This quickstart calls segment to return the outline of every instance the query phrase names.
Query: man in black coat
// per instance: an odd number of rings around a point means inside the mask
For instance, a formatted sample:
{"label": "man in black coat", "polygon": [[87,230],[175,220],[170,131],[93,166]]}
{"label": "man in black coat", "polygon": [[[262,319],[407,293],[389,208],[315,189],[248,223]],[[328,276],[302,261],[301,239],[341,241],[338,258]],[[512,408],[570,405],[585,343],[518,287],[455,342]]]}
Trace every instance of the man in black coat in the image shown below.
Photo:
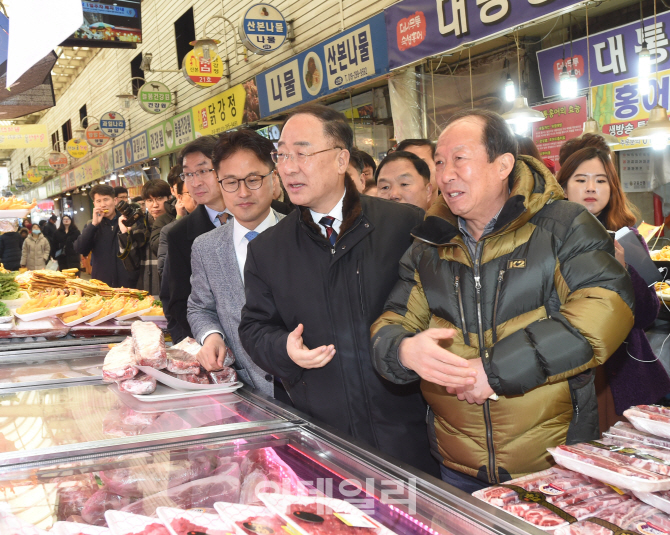
{"label": "man in black coat", "polygon": [[51,247],[50,250],[50,255],[52,258],[57,249],[57,240],[56,235],[57,231],[56,222],[58,218],[56,215],[52,215],[44,226],[43,233],[49,242]]}
{"label": "man in black coat", "polygon": [[[18,271],[20,267],[20,262],[22,254],[22,240],[17,230],[6,232],[0,236],[0,263],[2,263],[5,269],[12,271]],[[17,228],[15,224],[13,228]]]}
{"label": "man in black coat", "polygon": [[284,127],[275,157],[277,168],[291,200],[298,208],[278,224],[262,233],[249,244],[245,270],[246,305],[242,311],[239,333],[244,348],[259,367],[281,379],[296,408],[400,460],[434,475],[438,473],[437,464],[430,455],[426,421],[426,407],[417,386],[399,388],[377,374],[372,366],[369,329],[382,310],[385,301],[398,279],[397,263],[411,244],[410,230],[423,220],[423,210],[361,195],[346,172],[353,143],[353,133],[341,114],[322,105],[307,105],[290,115]]}

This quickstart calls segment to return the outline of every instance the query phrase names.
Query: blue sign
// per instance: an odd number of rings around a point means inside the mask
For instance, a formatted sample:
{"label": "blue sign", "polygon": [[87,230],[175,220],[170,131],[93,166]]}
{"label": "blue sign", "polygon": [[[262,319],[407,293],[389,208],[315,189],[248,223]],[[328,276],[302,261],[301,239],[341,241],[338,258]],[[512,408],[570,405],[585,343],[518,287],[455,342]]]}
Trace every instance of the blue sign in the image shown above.
{"label": "blue sign", "polygon": [[119,6],[115,4],[112,5],[103,3],[82,1],[82,3],[84,12],[101,14],[114,15],[133,18],[137,16],[137,10],[130,8]]}
{"label": "blue sign", "polygon": [[475,0],[404,0],[385,9],[386,28],[389,51],[389,61],[391,70],[456,48],[462,45],[509,32],[515,27],[579,3],[583,0]]}
{"label": "blue sign", "polygon": [[7,61],[8,47],[8,40],[9,22],[7,17],[0,13],[0,66]]}
{"label": "blue sign", "polygon": [[99,120],[100,128],[104,134],[112,138],[120,136],[125,131],[126,125],[124,117],[117,112],[107,112]]}
{"label": "blue sign", "polygon": [[256,76],[260,106],[261,118],[277,113],[348,87],[382,75],[388,72],[388,58],[385,34],[384,15],[379,14],[328,40],[307,50],[278,66]]}
{"label": "blue sign", "polygon": [[272,53],[283,45],[288,34],[288,29],[287,24],[281,12],[274,7],[268,4],[257,4],[250,6],[240,19],[239,32],[243,44],[251,51],[262,55]]}
{"label": "blue sign", "polygon": [[[670,21],[670,12],[658,14],[655,26],[653,16],[644,19],[644,34],[639,21],[589,36],[592,87],[638,77],[638,55],[642,48],[642,41],[646,42],[647,48],[650,53],[653,79],[655,70],[654,64],[658,62],[659,72],[670,68],[670,43],[668,36]],[[559,76],[563,66],[563,46],[562,45],[536,52],[544,98],[560,94]],[[578,89],[588,88],[587,57],[586,37],[572,42],[572,58],[569,43],[565,48],[565,62],[568,73],[573,67],[578,80]]]}

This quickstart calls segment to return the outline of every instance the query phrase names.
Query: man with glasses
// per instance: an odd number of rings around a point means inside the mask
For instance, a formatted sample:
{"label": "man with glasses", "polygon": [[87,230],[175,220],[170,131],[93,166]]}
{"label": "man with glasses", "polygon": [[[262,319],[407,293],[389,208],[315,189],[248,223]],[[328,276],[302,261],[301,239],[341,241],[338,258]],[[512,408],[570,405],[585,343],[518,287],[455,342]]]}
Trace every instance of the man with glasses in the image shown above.
{"label": "man with glasses", "polygon": [[248,244],[260,234],[277,223],[284,216],[272,209],[274,183],[277,179],[271,157],[274,146],[272,142],[252,130],[242,130],[221,135],[212,157],[225,203],[232,216],[232,222],[200,237],[194,242],[192,252],[192,288],[188,303],[188,320],[195,339],[204,346],[196,357],[206,370],[219,370],[223,366],[228,346],[236,357],[235,365],[240,380],[269,396],[279,394],[284,401],[290,401],[280,383],[275,386],[274,377],[261,369],[253,362],[241,346],[238,331],[241,309],[245,302],[244,283],[244,269]]}
{"label": "man with glasses", "polygon": [[423,211],[413,206],[397,204],[361,195],[346,173],[353,144],[353,132],[341,114],[325,106],[310,104],[297,109],[286,121],[273,158],[291,201],[299,207],[277,225],[265,231],[249,244],[244,275],[246,303],[242,311],[239,333],[243,347],[258,366],[281,380],[296,408],[321,421],[413,466],[436,475],[438,466],[430,455],[426,421],[426,408],[417,385],[398,387],[383,379],[372,367],[369,330],[398,278],[397,263],[412,242],[410,230],[423,220]]}
{"label": "man with glasses", "polygon": [[217,142],[216,136],[203,136],[186,145],[180,154],[182,169],[181,179],[186,183],[190,197],[199,205],[193,212],[177,221],[167,234],[168,251],[164,267],[164,276],[168,277],[169,300],[163,303],[166,315],[173,319],[178,328],[170,330],[174,343],[191,334],[187,318],[187,303],[191,290],[191,250],[193,243],[197,237],[226,223],[230,215],[226,208],[212,163],[211,156]]}

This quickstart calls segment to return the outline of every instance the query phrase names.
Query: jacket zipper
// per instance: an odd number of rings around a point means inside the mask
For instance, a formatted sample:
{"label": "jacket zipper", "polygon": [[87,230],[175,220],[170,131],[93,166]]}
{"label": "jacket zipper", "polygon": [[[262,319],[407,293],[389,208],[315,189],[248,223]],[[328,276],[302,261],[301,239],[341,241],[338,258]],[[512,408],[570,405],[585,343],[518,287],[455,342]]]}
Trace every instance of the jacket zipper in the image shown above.
{"label": "jacket zipper", "polygon": [[363,295],[362,278],[361,261],[360,263],[360,259],[357,264],[357,269],[356,271],[358,280],[359,290],[360,303],[363,315],[365,316],[365,308]]}
{"label": "jacket zipper", "polygon": [[461,319],[464,342],[466,345],[470,346],[469,339],[466,322],[465,321],[464,310],[461,291],[460,286],[460,276],[455,276],[455,287],[457,294],[458,301]]}
{"label": "jacket zipper", "polygon": [[504,274],[504,270],[500,270],[499,272],[494,304],[493,316],[492,333],[492,338],[494,345],[497,341],[497,334],[496,330],[497,320],[497,313],[499,297],[501,289]]}

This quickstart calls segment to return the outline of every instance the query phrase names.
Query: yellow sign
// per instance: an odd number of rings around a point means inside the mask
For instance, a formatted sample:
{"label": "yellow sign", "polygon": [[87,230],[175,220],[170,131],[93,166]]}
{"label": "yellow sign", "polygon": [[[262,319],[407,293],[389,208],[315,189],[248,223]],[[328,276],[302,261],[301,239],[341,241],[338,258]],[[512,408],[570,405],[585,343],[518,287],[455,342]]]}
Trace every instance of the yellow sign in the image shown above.
{"label": "yellow sign", "polygon": [[194,118],[195,128],[196,132],[201,135],[208,135],[217,134],[238,127],[242,124],[243,120],[246,97],[246,92],[243,85],[239,84],[213,97],[202,103],[192,107],[192,114]]}
{"label": "yellow sign", "polygon": [[35,148],[46,148],[50,147],[50,140],[47,131],[46,125],[8,125],[6,126],[0,126],[0,149]]}
{"label": "yellow sign", "polygon": [[85,140],[81,139],[72,139],[67,142],[66,147],[66,151],[74,158],[78,159],[84,157],[88,153],[88,149],[89,145]]}
{"label": "yellow sign", "polygon": [[31,168],[29,168],[26,174],[27,179],[32,183],[37,183],[41,181],[43,177],[37,172],[37,169]]}
{"label": "yellow sign", "polygon": [[223,62],[218,54],[213,53],[208,61],[202,55],[202,49],[199,49],[200,55],[196,54],[195,49],[188,52],[184,58],[182,64],[182,71],[187,81],[193,85],[204,88],[211,87],[219,82],[223,74]]}
{"label": "yellow sign", "polygon": [[[651,139],[629,139],[629,135],[632,130],[647,123],[650,111],[656,105],[656,90],[657,86],[655,77],[650,80],[650,87],[647,96],[639,95],[637,78],[615,82],[590,89],[593,106],[593,117],[599,124],[603,132],[613,135],[620,139],[620,144],[612,146],[611,150],[625,150],[651,147]],[[668,105],[668,93],[667,88],[670,81],[670,69],[658,73],[661,90],[660,95],[660,104],[667,109]]]}

